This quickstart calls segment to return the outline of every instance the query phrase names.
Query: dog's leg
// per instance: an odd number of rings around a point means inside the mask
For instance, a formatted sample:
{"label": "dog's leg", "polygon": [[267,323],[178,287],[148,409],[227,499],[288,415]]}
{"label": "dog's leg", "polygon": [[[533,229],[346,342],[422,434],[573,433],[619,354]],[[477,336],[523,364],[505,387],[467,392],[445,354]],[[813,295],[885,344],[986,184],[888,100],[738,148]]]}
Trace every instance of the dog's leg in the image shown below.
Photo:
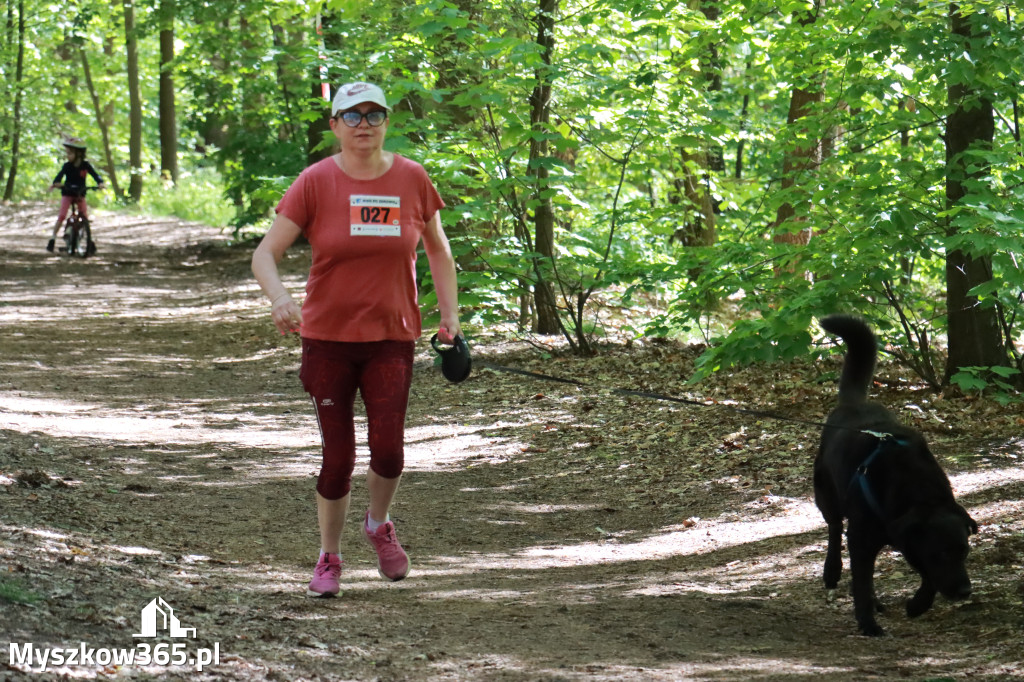
{"label": "dog's leg", "polygon": [[906,610],[907,616],[913,618],[923,614],[932,607],[937,591],[928,580],[923,578],[922,583],[912,599],[907,603]]}
{"label": "dog's leg", "polygon": [[842,572],[842,554],[843,515],[838,503],[838,495],[827,474],[819,464],[821,455],[815,464],[814,481],[815,501],[828,527],[828,538],[826,558],[824,563],[823,578],[826,589],[831,591],[836,589]]}
{"label": "dog's leg", "polygon": [[828,523],[828,540],[826,558],[824,564],[823,577],[826,590],[836,590],[841,575],[842,567],[842,559],[841,555],[843,527],[842,521]]}
{"label": "dog's leg", "polygon": [[881,636],[885,632],[875,621],[875,613],[878,606],[874,588],[873,576],[876,558],[882,546],[866,535],[858,532],[852,526],[848,536],[855,617],[862,634],[869,636]]}

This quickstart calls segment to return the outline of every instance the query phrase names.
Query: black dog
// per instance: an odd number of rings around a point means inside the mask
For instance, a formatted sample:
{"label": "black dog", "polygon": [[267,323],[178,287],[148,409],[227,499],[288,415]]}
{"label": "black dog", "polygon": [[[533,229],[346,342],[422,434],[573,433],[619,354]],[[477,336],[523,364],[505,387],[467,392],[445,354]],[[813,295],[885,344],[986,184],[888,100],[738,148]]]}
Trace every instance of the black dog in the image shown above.
{"label": "black dog", "polygon": [[950,599],[965,599],[971,594],[971,584],[965,568],[969,535],[977,531],[977,524],[955,500],[950,483],[919,432],[901,424],[882,406],[867,400],[877,355],[876,338],[862,319],[845,315],[833,315],[821,320],[821,327],[845,340],[847,351],[839,385],[838,407],[828,416],[814,468],[815,501],[828,526],[828,544],[823,576],[826,588],[835,590],[842,570],[841,548],[844,517],[848,522],[847,534],[855,615],[861,633],[874,637],[884,633],[873,617],[877,608],[873,580],[876,556],[887,544],[901,552],[909,564],[921,575],[921,585],[906,607],[909,617],[921,615],[931,607],[937,592]]}

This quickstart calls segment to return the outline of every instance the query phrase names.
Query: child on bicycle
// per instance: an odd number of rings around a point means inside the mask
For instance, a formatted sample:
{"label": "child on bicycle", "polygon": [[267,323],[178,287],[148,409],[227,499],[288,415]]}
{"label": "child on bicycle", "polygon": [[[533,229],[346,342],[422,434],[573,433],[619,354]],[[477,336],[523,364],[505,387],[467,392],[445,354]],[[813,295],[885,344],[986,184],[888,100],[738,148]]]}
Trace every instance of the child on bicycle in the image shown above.
{"label": "child on bicycle", "polygon": [[103,181],[92,165],[85,158],[86,146],[80,138],[65,135],[63,139],[67,160],[53,181],[50,190],[61,188],[62,200],[60,212],[46,248],[48,252],[53,252],[57,234],[70,209],[72,202],[75,202],[79,212],[83,217],[87,219],[87,207],[85,199],[87,177],[91,175],[96,182],[99,189],[104,187]]}

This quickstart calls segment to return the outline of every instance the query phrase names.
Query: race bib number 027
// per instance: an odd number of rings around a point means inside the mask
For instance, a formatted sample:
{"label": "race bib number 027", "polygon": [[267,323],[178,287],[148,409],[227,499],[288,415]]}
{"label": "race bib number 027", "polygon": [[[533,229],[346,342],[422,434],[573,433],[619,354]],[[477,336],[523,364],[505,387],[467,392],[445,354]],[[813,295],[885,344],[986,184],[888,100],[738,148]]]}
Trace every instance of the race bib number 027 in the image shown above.
{"label": "race bib number 027", "polygon": [[350,195],[350,235],[355,236],[401,236],[400,216],[400,197],[392,196]]}

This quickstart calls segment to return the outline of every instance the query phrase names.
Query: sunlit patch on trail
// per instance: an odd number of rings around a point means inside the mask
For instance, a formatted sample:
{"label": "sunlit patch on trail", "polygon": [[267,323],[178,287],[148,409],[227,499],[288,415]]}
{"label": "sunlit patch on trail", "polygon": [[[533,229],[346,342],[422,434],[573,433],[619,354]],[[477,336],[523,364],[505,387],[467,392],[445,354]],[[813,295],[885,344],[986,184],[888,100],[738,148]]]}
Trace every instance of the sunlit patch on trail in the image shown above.
{"label": "sunlit patch on trail", "polygon": [[[306,453],[319,447],[320,440],[311,411],[306,414],[304,401],[290,414],[257,414],[253,409],[264,411],[267,407],[259,403],[251,403],[232,413],[207,405],[184,402],[170,403],[162,410],[109,407],[67,398],[26,396],[19,393],[0,393],[0,411],[4,416],[5,428],[27,433],[38,432],[56,437],[93,438],[129,444],[153,443],[191,445],[227,445],[247,448],[277,450],[283,453]],[[428,425],[407,427],[406,471],[439,471],[467,462],[471,465],[503,462],[522,451],[522,444],[509,439],[488,437],[483,427],[470,427]],[[357,454],[360,460],[367,458],[365,420],[357,417]]]}
{"label": "sunlit patch on trail", "polygon": [[823,526],[820,514],[809,500],[789,500],[778,514],[767,518],[742,521],[701,520],[689,527],[678,526],[666,527],[660,532],[632,542],[621,542],[611,538],[577,544],[535,546],[508,553],[494,553],[456,557],[436,557],[440,564],[448,561],[466,571],[481,571],[493,569],[530,571],[633,562],[658,561],[680,556],[697,555],[783,536],[800,534]]}
{"label": "sunlit patch on trail", "polygon": [[157,556],[161,554],[160,551],[150,548],[134,546],[129,546],[107,545],[106,547],[111,550],[130,556]]}
{"label": "sunlit patch on trail", "polygon": [[150,409],[134,411],[110,408],[68,399],[27,397],[12,393],[0,393],[0,410],[4,415],[5,427],[26,433],[40,432],[57,437],[92,438],[131,443],[148,443],[155,442],[184,444],[207,443],[226,443],[249,447],[303,447],[314,441],[315,433],[296,429],[285,420],[249,413],[220,413],[184,414],[180,409],[154,413]]}
{"label": "sunlit patch on trail", "polygon": [[950,476],[950,481],[957,496],[969,495],[991,487],[996,483],[1003,485],[1013,482],[1024,481],[1024,465],[1017,467],[1002,468],[962,473]]}
{"label": "sunlit patch on trail", "polygon": [[747,656],[728,658],[715,657],[707,661],[666,662],[660,666],[627,664],[616,661],[603,661],[599,656],[590,662],[550,668],[510,657],[489,654],[465,659],[447,657],[443,663],[433,664],[434,673],[440,679],[458,679],[457,674],[475,670],[475,679],[488,679],[488,670],[498,680],[509,674],[519,674],[523,679],[584,680],[591,682],[610,682],[628,679],[641,679],[647,682],[674,682],[682,680],[776,679],[777,675],[789,679],[825,675],[850,676],[857,671],[853,668],[824,665],[820,662],[781,658]]}

